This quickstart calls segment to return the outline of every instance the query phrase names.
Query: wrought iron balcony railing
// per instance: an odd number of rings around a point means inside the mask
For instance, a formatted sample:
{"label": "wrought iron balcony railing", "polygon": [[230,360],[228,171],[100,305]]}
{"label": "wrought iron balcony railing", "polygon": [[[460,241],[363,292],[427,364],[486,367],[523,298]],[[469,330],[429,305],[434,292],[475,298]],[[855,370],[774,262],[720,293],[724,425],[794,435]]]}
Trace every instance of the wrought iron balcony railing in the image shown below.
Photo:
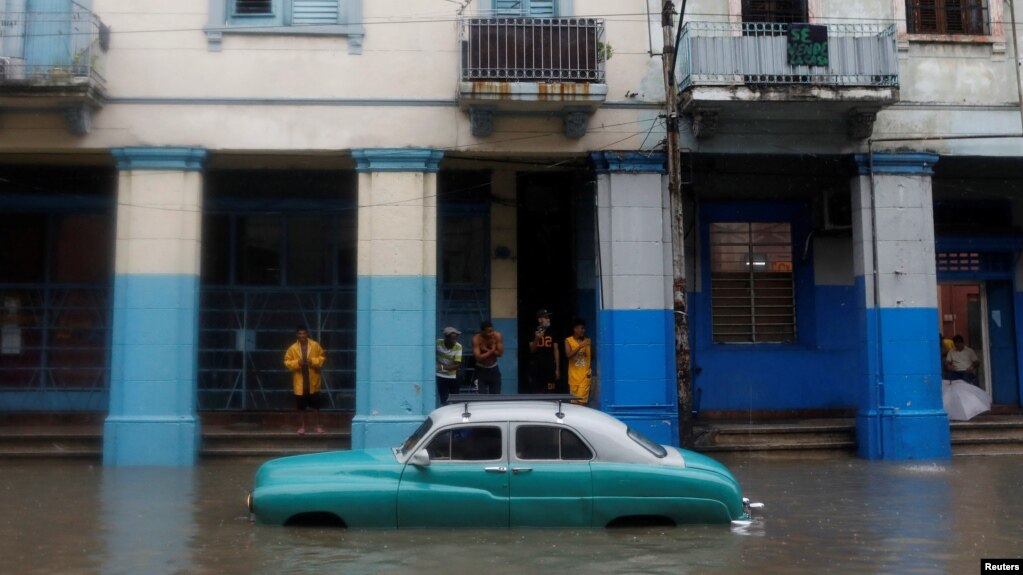
{"label": "wrought iron balcony railing", "polygon": [[807,85],[845,87],[898,87],[898,73],[896,29],[894,24],[827,24],[827,66],[789,65],[789,23],[771,23],[689,22],[684,25],[678,48],[676,74],[680,91],[702,85],[724,86],[749,84],[756,85]]}
{"label": "wrought iron balcony railing", "polygon": [[80,4],[71,1],[69,11],[51,12],[4,12],[0,7],[0,84],[65,85],[91,84],[101,87],[105,81],[103,74],[105,55],[109,42],[109,30],[94,13]]}
{"label": "wrought iron balcony railing", "polygon": [[591,18],[496,18],[492,19],[465,19],[460,28],[461,64],[461,81],[524,82],[568,82],[605,83],[605,61],[610,55],[610,49],[604,40],[604,20]]}

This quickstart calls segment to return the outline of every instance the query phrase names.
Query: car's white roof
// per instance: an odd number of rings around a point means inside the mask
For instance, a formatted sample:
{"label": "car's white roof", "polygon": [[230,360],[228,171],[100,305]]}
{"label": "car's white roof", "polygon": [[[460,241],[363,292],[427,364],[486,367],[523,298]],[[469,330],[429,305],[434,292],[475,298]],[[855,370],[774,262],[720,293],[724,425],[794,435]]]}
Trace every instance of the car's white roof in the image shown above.
{"label": "car's white roof", "polygon": [[564,401],[526,399],[518,401],[502,397],[500,401],[474,400],[460,401],[438,408],[429,415],[434,423],[428,435],[432,436],[437,430],[452,426],[492,423],[532,423],[560,425],[573,429],[588,443],[595,453],[596,460],[607,462],[640,463],[667,465],[683,465],[681,454],[676,449],[667,449],[668,455],[662,458],[656,456],[627,435],[628,427],[621,421],[603,412]]}

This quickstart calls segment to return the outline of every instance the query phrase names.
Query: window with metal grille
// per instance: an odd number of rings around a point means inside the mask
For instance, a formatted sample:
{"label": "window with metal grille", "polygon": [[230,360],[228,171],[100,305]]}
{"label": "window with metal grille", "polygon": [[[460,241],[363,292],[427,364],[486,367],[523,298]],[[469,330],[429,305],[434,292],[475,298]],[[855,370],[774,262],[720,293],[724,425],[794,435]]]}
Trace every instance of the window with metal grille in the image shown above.
{"label": "window with metal grille", "polygon": [[804,23],[808,21],[807,0],[742,0],[742,16],[743,22],[792,23]]}
{"label": "window with metal grille", "polygon": [[920,34],[954,34],[983,35],[988,33],[988,8],[986,0],[906,0],[907,8],[907,25],[909,33]]}
{"label": "window with metal grille", "polygon": [[795,291],[792,252],[791,227],[788,222],[719,222],[710,224],[712,330],[714,342],[722,343],[789,342],[795,341]]}

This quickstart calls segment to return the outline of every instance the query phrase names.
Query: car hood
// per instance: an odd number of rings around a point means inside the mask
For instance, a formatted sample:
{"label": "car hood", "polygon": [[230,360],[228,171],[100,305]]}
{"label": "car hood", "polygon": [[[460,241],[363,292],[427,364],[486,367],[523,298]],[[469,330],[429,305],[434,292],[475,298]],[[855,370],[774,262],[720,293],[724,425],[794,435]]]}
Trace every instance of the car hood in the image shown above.
{"label": "car hood", "polygon": [[287,483],[308,483],[320,481],[326,476],[352,476],[363,475],[377,477],[390,474],[399,475],[403,465],[397,461],[392,450],[386,448],[329,452],[286,457],[272,460],[265,463],[257,471],[255,483],[256,488],[270,484]]}
{"label": "car hood", "polygon": [[737,484],[739,484],[729,469],[716,460],[702,454],[696,452],[683,449],[678,449],[682,456],[686,468],[694,469],[716,473],[725,477]]}

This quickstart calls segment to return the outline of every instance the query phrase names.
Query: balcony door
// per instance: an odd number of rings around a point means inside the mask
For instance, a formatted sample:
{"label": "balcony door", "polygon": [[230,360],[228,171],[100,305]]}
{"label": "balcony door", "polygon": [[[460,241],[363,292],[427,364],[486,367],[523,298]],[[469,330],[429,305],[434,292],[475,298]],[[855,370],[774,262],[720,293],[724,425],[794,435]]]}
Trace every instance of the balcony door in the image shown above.
{"label": "balcony door", "polygon": [[493,9],[496,16],[501,17],[524,17],[551,18],[559,16],[559,4],[558,0],[493,0]]}
{"label": "balcony door", "polygon": [[804,23],[808,21],[807,0],[742,0],[742,22],[785,23]]}

